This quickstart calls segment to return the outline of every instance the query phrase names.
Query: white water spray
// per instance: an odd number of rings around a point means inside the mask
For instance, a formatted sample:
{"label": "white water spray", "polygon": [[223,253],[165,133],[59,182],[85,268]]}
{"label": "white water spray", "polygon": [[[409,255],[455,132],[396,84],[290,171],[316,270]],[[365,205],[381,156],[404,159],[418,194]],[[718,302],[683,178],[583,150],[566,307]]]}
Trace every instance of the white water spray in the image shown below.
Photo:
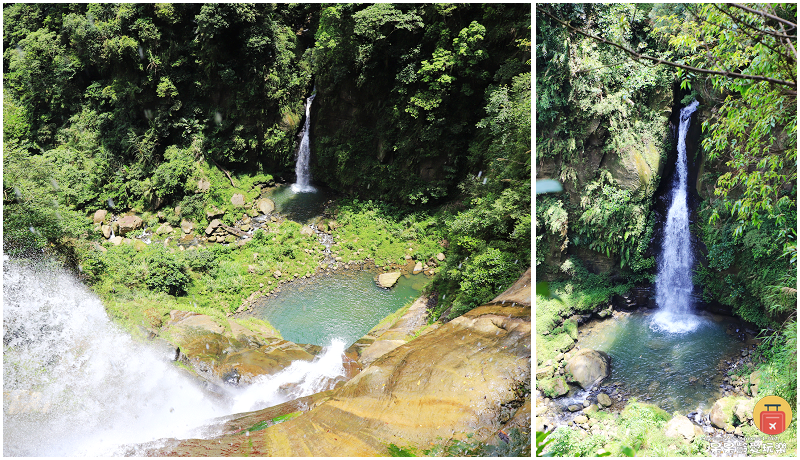
{"label": "white water spray", "polygon": [[664,239],[662,252],[659,260],[656,287],[656,300],[661,310],[654,316],[653,326],[666,332],[683,333],[694,330],[699,323],[698,319],[693,313],[693,303],[691,295],[693,289],[692,278],[692,269],[694,261],[691,246],[691,235],[689,227],[689,215],[687,185],[687,170],[686,137],[692,114],[696,111],[699,102],[695,101],[681,109],[678,139],[678,159],[676,165],[678,176],[672,190],[672,201],[668,211],[667,218],[664,228]]}
{"label": "white water spray", "polygon": [[296,164],[296,183],[291,185],[291,189],[296,193],[316,192],[316,189],[310,185],[310,172],[309,168],[310,162],[310,142],[309,138],[310,128],[310,107],[316,95],[316,91],[307,98],[305,109],[305,121],[302,133],[301,143],[298,150]]}
{"label": "white water spray", "polygon": [[342,359],[343,343],[335,343],[312,362],[297,362],[272,377],[263,377],[257,385],[243,388],[225,388],[226,395],[215,394],[203,388],[201,384],[169,362],[171,358],[133,340],[110,322],[100,301],[74,278],[60,270],[10,261],[4,254],[3,273],[3,384],[3,456],[104,456],[127,453],[128,446],[166,438],[205,437],[211,419],[243,410],[255,410],[331,388],[343,376]]}

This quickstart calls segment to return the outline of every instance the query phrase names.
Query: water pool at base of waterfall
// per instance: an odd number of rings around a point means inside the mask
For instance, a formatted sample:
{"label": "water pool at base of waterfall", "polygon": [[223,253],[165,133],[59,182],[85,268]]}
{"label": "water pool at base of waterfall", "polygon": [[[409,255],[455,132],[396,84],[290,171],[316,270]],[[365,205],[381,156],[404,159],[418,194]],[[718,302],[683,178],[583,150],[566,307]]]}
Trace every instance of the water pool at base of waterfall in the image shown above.
{"label": "water pool at base of waterfall", "polygon": [[291,186],[287,185],[279,185],[266,191],[264,197],[271,199],[275,203],[276,211],[283,216],[291,220],[304,224],[312,223],[310,222],[323,213],[325,203],[330,199],[330,195],[323,187],[316,187],[315,192],[297,192],[293,191]]}
{"label": "water pool at base of waterfall", "polygon": [[690,333],[671,333],[659,328],[654,320],[655,313],[633,313],[619,315],[615,318],[596,322],[581,328],[581,335],[578,340],[578,347],[603,351],[611,356],[611,375],[603,383],[620,382],[637,400],[655,404],[669,413],[676,411],[686,413],[698,408],[708,410],[721,395],[720,390],[722,375],[720,363],[737,355],[745,344],[738,336],[737,330],[743,330],[743,326],[728,317],[705,314],[693,315],[697,322],[696,328]]}
{"label": "water pool at base of waterfall", "polygon": [[306,280],[298,280],[284,287],[277,295],[261,300],[254,305],[252,315],[266,320],[279,330],[284,339],[297,343],[326,345],[334,338],[340,338],[350,345],[359,339],[384,318],[418,297],[420,292],[427,282],[427,277],[421,274],[401,276],[395,286],[388,290],[377,287],[374,279],[378,272],[367,270],[340,272],[319,276]]}

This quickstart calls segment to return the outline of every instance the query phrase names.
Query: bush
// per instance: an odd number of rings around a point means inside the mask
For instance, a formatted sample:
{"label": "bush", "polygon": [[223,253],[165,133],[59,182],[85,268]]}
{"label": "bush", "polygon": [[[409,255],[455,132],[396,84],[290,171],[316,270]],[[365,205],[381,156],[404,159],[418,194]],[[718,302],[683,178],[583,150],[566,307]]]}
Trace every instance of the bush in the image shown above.
{"label": "bush", "polygon": [[147,267],[145,277],[145,283],[149,289],[177,296],[185,293],[190,280],[186,273],[186,265],[176,257],[168,252],[164,248],[150,246],[151,250],[143,257]]}

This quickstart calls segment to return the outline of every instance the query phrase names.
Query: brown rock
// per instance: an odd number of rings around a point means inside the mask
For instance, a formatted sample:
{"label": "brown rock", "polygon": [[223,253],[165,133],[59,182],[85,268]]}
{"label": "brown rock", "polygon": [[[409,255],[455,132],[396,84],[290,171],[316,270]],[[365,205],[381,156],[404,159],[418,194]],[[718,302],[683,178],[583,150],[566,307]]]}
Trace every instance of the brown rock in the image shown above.
{"label": "brown rock", "polygon": [[601,351],[586,349],[582,349],[570,359],[567,364],[567,369],[573,376],[573,381],[578,382],[584,389],[604,379],[609,375],[610,367],[610,359],[608,355]]}
{"label": "brown rock", "polygon": [[93,223],[100,223],[104,222],[105,219],[108,211],[101,209],[95,212],[93,216]]}
{"label": "brown rock", "polygon": [[377,279],[377,284],[381,287],[387,289],[392,287],[397,281],[401,275],[401,272],[396,272],[380,274]]}
{"label": "brown rock", "polygon": [[141,218],[137,216],[133,215],[123,217],[118,220],[119,234],[123,236],[130,232],[141,228],[143,222]]}
{"label": "brown rock", "polygon": [[205,231],[205,235],[210,235],[222,224],[221,220],[217,219],[213,219],[208,226]]}
{"label": "brown rock", "polygon": [[234,194],[231,198],[231,203],[235,206],[240,207],[244,207],[245,203],[244,196],[241,194]]}

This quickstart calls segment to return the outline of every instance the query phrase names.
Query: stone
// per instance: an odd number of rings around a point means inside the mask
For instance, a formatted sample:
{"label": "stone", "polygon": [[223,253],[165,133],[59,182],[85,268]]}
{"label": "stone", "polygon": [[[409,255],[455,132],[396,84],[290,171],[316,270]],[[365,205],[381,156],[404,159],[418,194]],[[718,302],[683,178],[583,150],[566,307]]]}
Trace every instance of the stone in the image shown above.
{"label": "stone", "polygon": [[251,226],[247,224],[244,224],[240,227],[243,232],[248,232],[251,228]]}
{"label": "stone", "polygon": [[105,219],[108,211],[101,209],[95,212],[93,216],[93,223],[100,223],[104,222]]}
{"label": "stone", "polygon": [[130,232],[141,228],[143,222],[141,218],[137,216],[133,215],[123,217],[117,221],[119,228],[119,234],[123,236]]}
{"label": "stone", "polygon": [[440,262],[445,260],[445,255],[441,252],[436,255],[437,260],[440,261]]}
{"label": "stone", "polygon": [[174,229],[173,228],[170,224],[165,222],[158,227],[156,231],[156,234],[161,235],[166,234],[170,234],[172,233]]}
{"label": "stone", "polygon": [[612,405],[614,403],[611,399],[607,394],[603,393],[599,393],[597,396],[598,403],[602,404],[602,405],[607,407]]}
{"label": "stone", "polygon": [[211,184],[207,179],[201,178],[198,182],[198,186],[197,191],[200,192],[207,192],[210,190]]}
{"label": "stone", "polygon": [[216,206],[212,206],[212,209],[206,212],[207,219],[211,219],[215,218],[220,217],[226,212],[223,210],[218,209]]}
{"label": "stone", "polygon": [[412,256],[407,254],[407,255],[404,256],[404,259],[407,261],[412,259]]}
{"label": "stone", "polygon": [[230,200],[233,205],[239,207],[244,207],[245,203],[244,195],[236,193],[238,194],[233,194],[233,195]]}
{"label": "stone", "polygon": [[217,219],[213,219],[208,226],[205,231],[206,235],[210,235],[222,224],[221,220]]}
{"label": "stone", "polygon": [[314,234],[314,233],[313,229],[309,226],[305,225],[307,226],[303,226],[300,231],[300,234],[306,236],[310,236]]}
{"label": "stone", "polygon": [[752,385],[760,385],[761,371],[756,371],[752,373],[751,373],[749,378]]}
{"label": "stone", "polygon": [[212,243],[217,241],[217,237],[212,235],[213,236],[210,236],[206,239],[210,242],[212,242]]}
{"label": "stone", "polygon": [[590,404],[589,406],[585,408],[583,412],[588,415],[589,414],[597,412],[599,409],[597,405],[595,404]]}
{"label": "stone", "polygon": [[116,236],[109,239],[109,240],[114,246],[118,246],[122,243],[123,239],[123,237],[118,235]]}
{"label": "stone", "polygon": [[227,236],[226,236],[224,241],[229,244],[235,242],[237,238],[233,235],[229,235]]}
{"label": "stone", "polygon": [[574,422],[578,424],[583,424],[588,422],[588,417],[584,415],[579,415],[574,418]]}
{"label": "stone", "polygon": [[190,234],[193,232],[194,228],[194,224],[190,221],[184,219],[183,221],[182,219],[180,226],[184,234]]}
{"label": "stone", "polygon": [[567,370],[572,376],[572,381],[577,382],[581,387],[585,389],[609,376],[610,368],[610,358],[605,352],[588,349],[582,349],[567,361]]}
{"label": "stone", "polygon": [[712,425],[720,429],[725,429],[727,425],[734,423],[735,419],[734,409],[741,401],[746,400],[746,398],[737,396],[728,396],[717,400],[710,411],[709,418]]}
{"label": "stone", "polygon": [[273,274],[273,275],[276,279],[281,277],[282,276],[282,272],[280,270],[276,270]]}
{"label": "stone", "polygon": [[724,428],[724,431],[728,434],[730,434],[734,432],[735,428],[730,424],[726,424]]}
{"label": "stone", "polygon": [[377,284],[381,287],[387,289],[392,287],[397,281],[402,274],[398,271],[399,272],[384,273],[379,275],[377,279]]}
{"label": "stone", "polygon": [[590,402],[588,400],[584,400],[582,404],[584,408],[588,408],[590,406]]}
{"label": "stone", "polygon": [[267,215],[272,213],[275,209],[275,205],[273,201],[267,198],[263,198],[257,201],[257,206],[258,210],[263,214]]}
{"label": "stone", "polygon": [[111,226],[107,225],[103,225],[101,228],[103,236],[107,239],[110,238],[111,234]]}
{"label": "stone", "polygon": [[734,407],[734,414],[739,423],[745,423],[748,421],[753,419],[753,413],[756,403],[756,399],[744,399],[739,401],[738,401]]}
{"label": "stone", "polygon": [[743,432],[742,428],[741,426],[737,426],[734,431],[734,435],[741,437],[744,435]]}
{"label": "stone", "polygon": [[417,262],[414,267],[413,269],[413,273],[416,274],[422,271],[423,270],[421,262]]}
{"label": "stone", "polygon": [[671,438],[682,437],[688,441],[690,441],[696,436],[695,425],[686,416],[675,414],[673,418],[668,422],[665,428],[665,435]]}
{"label": "stone", "polygon": [[746,357],[748,354],[748,350],[744,349],[746,350],[742,350],[741,355],[742,357]]}
{"label": "stone", "polygon": [[119,233],[119,224],[117,221],[113,221],[111,224],[111,229],[113,234],[114,233],[115,235]]}
{"label": "stone", "polygon": [[138,239],[133,239],[132,242],[133,246],[136,250],[136,251],[140,252],[146,249],[148,245],[144,242]]}
{"label": "stone", "polygon": [[577,405],[570,405],[569,404],[568,409],[570,412],[574,412],[578,411],[581,407]]}

